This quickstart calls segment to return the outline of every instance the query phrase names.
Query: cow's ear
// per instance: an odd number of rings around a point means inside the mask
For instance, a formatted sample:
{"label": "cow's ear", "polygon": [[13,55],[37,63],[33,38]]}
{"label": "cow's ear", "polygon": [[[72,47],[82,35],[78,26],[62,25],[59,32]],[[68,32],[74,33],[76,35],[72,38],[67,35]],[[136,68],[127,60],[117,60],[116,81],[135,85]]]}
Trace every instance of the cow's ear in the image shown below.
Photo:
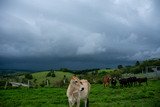
{"label": "cow's ear", "polygon": [[72,79],[75,79],[75,76],[73,74]]}

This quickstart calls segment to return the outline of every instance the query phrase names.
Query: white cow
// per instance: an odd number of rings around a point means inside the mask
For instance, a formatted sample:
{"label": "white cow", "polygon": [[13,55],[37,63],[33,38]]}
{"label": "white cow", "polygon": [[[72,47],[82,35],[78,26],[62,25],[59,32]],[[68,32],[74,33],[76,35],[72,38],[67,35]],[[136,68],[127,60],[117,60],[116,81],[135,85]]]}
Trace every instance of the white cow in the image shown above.
{"label": "white cow", "polygon": [[84,100],[85,104],[85,107],[87,107],[89,102],[88,101],[88,97],[90,89],[90,83],[86,80],[82,79],[84,80],[80,80],[75,76],[73,76],[70,81],[70,83],[67,90],[67,94],[69,105],[70,107],[74,106],[75,103],[77,103],[77,107],[81,106],[80,105],[80,100]]}

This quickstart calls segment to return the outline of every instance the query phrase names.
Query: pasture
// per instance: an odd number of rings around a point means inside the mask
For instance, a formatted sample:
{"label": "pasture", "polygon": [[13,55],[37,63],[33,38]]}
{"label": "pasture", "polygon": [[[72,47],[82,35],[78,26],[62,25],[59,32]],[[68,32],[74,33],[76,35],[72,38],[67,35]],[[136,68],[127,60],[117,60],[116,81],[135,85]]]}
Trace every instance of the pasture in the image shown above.
{"label": "pasture", "polygon": [[[148,81],[148,85],[147,87],[144,83],[142,86],[129,87],[121,88],[119,86],[114,88],[108,87],[104,88],[102,84],[92,84],[91,87],[91,91],[89,97],[90,104],[89,102],[90,107],[108,107],[106,106],[113,107],[160,107],[160,80],[150,80]],[[68,103],[67,99],[66,94],[67,87],[57,88],[45,87],[47,88],[30,88],[32,89],[22,88],[4,90],[0,90],[0,107],[68,107]]]}
{"label": "pasture", "polygon": [[54,83],[59,81],[62,80],[64,75],[67,75],[65,76],[69,78],[74,74],[72,74],[68,72],[64,72],[58,71],[55,72],[56,77],[52,78],[54,77],[46,77],[47,73],[49,73],[49,71],[42,71],[44,72],[40,72],[34,73],[32,74],[34,79],[37,79],[37,84],[42,83],[42,81],[46,81],[44,80],[49,79],[52,84],[51,85],[55,84]]}

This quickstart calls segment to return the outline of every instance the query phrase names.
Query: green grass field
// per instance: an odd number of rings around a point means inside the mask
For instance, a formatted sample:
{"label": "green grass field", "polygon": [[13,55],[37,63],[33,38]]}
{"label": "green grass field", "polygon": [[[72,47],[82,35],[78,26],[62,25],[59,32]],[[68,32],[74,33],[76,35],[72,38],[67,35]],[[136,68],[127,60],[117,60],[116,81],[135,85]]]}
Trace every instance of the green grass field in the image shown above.
{"label": "green grass field", "polygon": [[[90,104],[89,102],[90,107],[108,107],[106,106],[113,107],[160,107],[160,80],[150,80],[148,86],[145,85],[125,88],[115,87],[117,88],[104,88],[102,84],[92,84],[91,88],[90,97],[89,95]],[[66,95],[66,91],[67,87],[62,87],[64,88],[39,88],[35,89],[35,88],[30,89],[24,88],[12,89],[4,90],[0,90],[0,107],[68,107],[68,103]]]}

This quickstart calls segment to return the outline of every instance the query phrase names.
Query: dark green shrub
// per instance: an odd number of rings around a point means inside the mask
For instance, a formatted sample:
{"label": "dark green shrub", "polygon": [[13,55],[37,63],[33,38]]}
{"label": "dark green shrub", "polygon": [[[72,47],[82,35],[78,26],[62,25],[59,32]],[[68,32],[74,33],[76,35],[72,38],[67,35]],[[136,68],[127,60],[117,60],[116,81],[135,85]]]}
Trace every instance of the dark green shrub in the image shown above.
{"label": "dark green shrub", "polygon": [[53,72],[55,71],[53,71],[49,72],[46,76],[47,77],[56,77],[55,73]]}
{"label": "dark green shrub", "polygon": [[25,78],[28,79],[33,79],[33,76],[30,74],[25,74]]}
{"label": "dark green shrub", "polygon": [[55,73],[52,73],[51,77],[52,75],[52,77],[56,77]]}
{"label": "dark green shrub", "polygon": [[134,73],[135,74],[143,72],[142,71],[140,67],[138,66],[134,67],[133,66],[130,70],[130,73]]}
{"label": "dark green shrub", "polygon": [[122,76],[122,70],[113,70],[115,71],[110,72],[111,77],[114,77],[118,78]]}
{"label": "dark green shrub", "polygon": [[46,77],[50,77],[51,76],[51,72],[49,72],[46,76]]}
{"label": "dark green shrub", "polygon": [[40,82],[40,86],[43,87],[45,86],[45,82],[43,80],[41,84]]}

